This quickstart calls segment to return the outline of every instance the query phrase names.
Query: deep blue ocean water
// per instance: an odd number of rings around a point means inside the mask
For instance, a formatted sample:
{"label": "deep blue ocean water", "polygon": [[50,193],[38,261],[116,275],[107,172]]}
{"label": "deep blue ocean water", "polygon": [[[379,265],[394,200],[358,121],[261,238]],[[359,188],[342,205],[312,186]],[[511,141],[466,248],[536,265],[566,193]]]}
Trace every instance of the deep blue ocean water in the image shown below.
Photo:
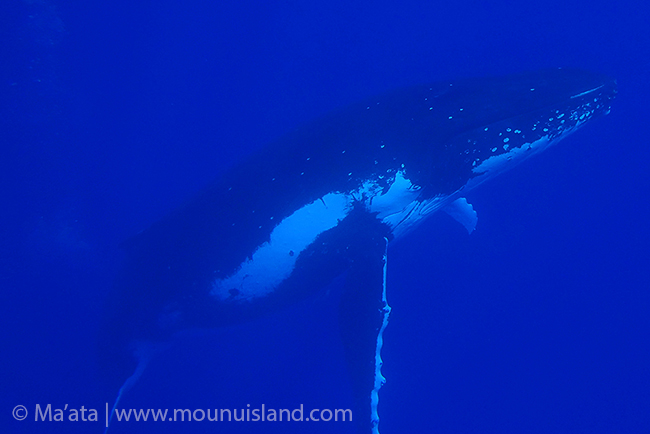
{"label": "deep blue ocean water", "polygon": [[[104,385],[96,358],[97,335],[103,304],[122,262],[121,242],[167,214],[236,162],[292,128],[344,104],[400,86],[463,77],[497,75],[558,66],[593,70],[617,77],[620,91],[611,112],[551,149],[468,194],[479,216],[478,229],[471,235],[445,215],[437,215],[388,251],[388,297],[393,310],[385,338],[383,371],[388,380],[380,394],[381,433],[637,433],[650,431],[650,306],[648,102],[650,98],[650,8],[642,2],[421,2],[320,1],[234,2],[23,0],[3,3],[0,9],[0,340],[0,431],[4,433],[102,433],[105,402],[113,403],[116,391]],[[173,347],[155,359],[121,404],[133,408],[232,408],[261,407],[349,408],[352,402],[336,321],[338,281],[328,294],[251,323],[179,337]],[[115,423],[110,433],[352,433],[353,424],[249,423],[140,423]],[[35,422],[34,407],[49,404],[54,408],[98,408],[99,422]],[[11,417],[14,406],[24,404],[30,415],[22,422]]]}

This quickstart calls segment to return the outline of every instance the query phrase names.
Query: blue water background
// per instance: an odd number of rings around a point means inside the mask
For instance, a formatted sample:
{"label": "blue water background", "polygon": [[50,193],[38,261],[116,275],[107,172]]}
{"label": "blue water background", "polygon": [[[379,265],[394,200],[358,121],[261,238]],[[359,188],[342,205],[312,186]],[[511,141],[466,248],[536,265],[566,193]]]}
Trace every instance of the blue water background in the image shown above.
{"label": "blue water background", "polygon": [[[478,229],[470,236],[446,215],[437,215],[389,251],[388,294],[393,311],[385,336],[384,373],[388,381],[380,395],[381,433],[635,433],[650,431],[650,338],[648,125],[650,93],[650,15],[647,3],[630,1],[456,2],[286,1],[267,2],[26,0],[3,3],[0,9],[0,381],[0,433],[100,433],[105,403],[112,403],[115,391],[103,384],[95,349],[102,306],[123,258],[118,244],[173,210],[234,163],[299,124],[339,106],[396,87],[459,77],[497,75],[549,67],[580,67],[616,76],[621,90],[610,115],[591,124],[557,146],[468,194],[479,216]],[[154,361],[122,404],[134,408],[227,408],[266,407],[349,408],[352,402],[336,322],[338,281],[325,295],[251,323],[185,337]],[[352,433],[352,424],[250,423],[149,423],[114,424],[111,433]],[[35,404],[98,409],[100,422],[34,422]],[[26,421],[15,421],[10,411],[21,403],[30,413]]]}

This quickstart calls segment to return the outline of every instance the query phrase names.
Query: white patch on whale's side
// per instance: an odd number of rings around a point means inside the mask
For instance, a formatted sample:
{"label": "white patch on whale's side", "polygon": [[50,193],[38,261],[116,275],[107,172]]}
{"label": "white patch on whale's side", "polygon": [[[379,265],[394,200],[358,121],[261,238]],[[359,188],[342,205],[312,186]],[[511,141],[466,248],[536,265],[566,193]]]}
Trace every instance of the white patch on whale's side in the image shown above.
{"label": "white patch on whale's side", "polygon": [[377,217],[391,228],[395,237],[401,235],[412,228],[426,216],[444,205],[443,197],[426,200],[419,199],[421,187],[414,184],[399,170],[393,179],[383,186],[376,180],[366,180],[361,187],[351,192],[332,192],[302,207],[280,222],[271,232],[269,241],[260,245],[249,258],[244,261],[233,274],[225,278],[214,280],[210,295],[220,300],[228,300],[242,302],[269,295],[283,281],[292,274],[298,256],[322,233],[333,228],[344,219],[355,204],[360,202],[372,213],[377,213]]}
{"label": "white patch on whale's side", "polygon": [[[389,226],[392,230],[394,238],[398,238],[413,229],[429,215],[443,206],[448,196],[441,196],[429,199],[420,198],[421,187],[414,184],[404,176],[403,171],[398,171],[393,181],[386,192],[381,194],[367,195],[366,206],[370,212],[377,213],[377,217]],[[376,192],[378,187],[376,182],[367,181],[360,190],[364,192]]]}
{"label": "white patch on whale's side", "polygon": [[224,279],[215,280],[210,295],[222,300],[232,298],[239,301],[249,301],[255,298],[267,295],[273,291],[281,282],[290,276],[294,268],[298,255],[314,241],[319,234],[336,226],[347,214],[350,208],[351,200],[350,196],[340,193],[331,193],[299,209],[279,223],[270,234],[270,240],[260,245],[250,258],[243,262],[235,273]]}
{"label": "white patch on whale's side", "polygon": [[402,219],[401,214],[415,203],[420,194],[421,187],[413,184],[399,171],[395,176],[387,191],[377,195],[378,186],[376,182],[370,181],[366,181],[360,190],[367,198],[367,206],[370,211],[378,213],[377,217],[394,228]]}
{"label": "white patch on whale's side", "polygon": [[[546,135],[538,140],[531,143],[526,143],[519,147],[512,147],[506,152],[499,155],[495,155],[483,161],[477,166],[472,169],[474,173],[491,175],[494,174],[499,173],[504,170],[504,168],[516,165],[519,162],[531,156],[544,150],[552,143]],[[515,164],[507,164],[510,162]]]}
{"label": "white patch on whale's side", "polygon": [[[475,160],[472,170],[477,176],[469,180],[465,187],[468,191],[486,180],[514,166],[533,155],[539,154],[550,146],[565,138],[586,123],[602,105],[601,101],[594,99],[567,113],[556,111],[554,116],[543,122],[539,121],[534,124],[532,130],[539,128],[546,134],[534,141],[524,141],[517,146],[507,137],[503,139],[503,143],[509,143],[503,146],[504,152],[494,155],[482,161]],[[601,86],[571,97],[573,98],[586,95],[600,89]],[[514,130],[514,136],[522,132],[521,130]],[[511,128],[507,128],[507,133],[511,133]],[[497,151],[498,147],[494,146],[493,152]]]}

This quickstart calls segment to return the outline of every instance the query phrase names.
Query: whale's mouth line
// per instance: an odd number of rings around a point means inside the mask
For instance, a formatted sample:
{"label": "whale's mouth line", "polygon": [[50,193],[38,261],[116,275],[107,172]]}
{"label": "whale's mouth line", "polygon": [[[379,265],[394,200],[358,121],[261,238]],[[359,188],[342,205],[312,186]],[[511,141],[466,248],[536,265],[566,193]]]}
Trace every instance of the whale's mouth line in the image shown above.
{"label": "whale's mouth line", "polygon": [[572,99],[580,97],[596,91],[604,87],[604,84],[597,87],[578,94],[570,97]]}

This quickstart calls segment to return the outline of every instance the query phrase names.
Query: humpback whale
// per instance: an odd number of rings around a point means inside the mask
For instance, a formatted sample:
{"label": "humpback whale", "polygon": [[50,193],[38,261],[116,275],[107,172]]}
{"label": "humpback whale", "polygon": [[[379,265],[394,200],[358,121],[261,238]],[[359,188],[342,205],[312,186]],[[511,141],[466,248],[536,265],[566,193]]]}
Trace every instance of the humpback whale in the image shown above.
{"label": "humpback whale", "polygon": [[253,319],[319,293],[338,276],[346,274],[338,315],[341,334],[354,395],[354,420],[360,433],[379,432],[378,392],[385,380],[381,374],[383,333],[390,315],[385,280],[388,246],[438,211],[446,211],[471,233],[477,224],[477,213],[464,197],[469,190],[518,163],[550,147],[591,120],[608,113],[616,92],[616,82],[609,77],[575,69],[551,69],[501,77],[462,79],[398,89],[334,111],[283,136],[236,165],[183,206],[124,243],[126,262],[107,301],[99,347],[108,371],[124,382],[115,405],[139,376],[150,357],[174,335],[186,329],[219,327]]}

